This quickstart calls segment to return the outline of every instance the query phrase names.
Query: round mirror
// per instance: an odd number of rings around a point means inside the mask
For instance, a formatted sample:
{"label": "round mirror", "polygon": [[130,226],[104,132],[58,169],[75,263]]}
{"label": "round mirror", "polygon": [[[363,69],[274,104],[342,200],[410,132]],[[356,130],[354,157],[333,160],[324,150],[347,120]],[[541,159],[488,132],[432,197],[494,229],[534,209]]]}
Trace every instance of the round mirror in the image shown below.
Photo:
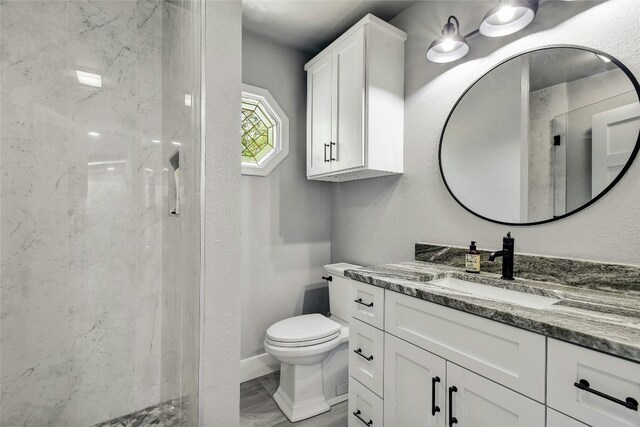
{"label": "round mirror", "polygon": [[510,59],[497,66],[474,83],[460,98],[449,115],[441,137],[439,156],[441,173],[449,191],[462,206],[474,214],[490,221],[512,225],[538,224],[565,217],[582,209],[597,200],[620,180],[638,152],[640,128],[640,88],[637,81],[627,68],[614,58],[603,53],[575,47],[550,47],[526,53]]}

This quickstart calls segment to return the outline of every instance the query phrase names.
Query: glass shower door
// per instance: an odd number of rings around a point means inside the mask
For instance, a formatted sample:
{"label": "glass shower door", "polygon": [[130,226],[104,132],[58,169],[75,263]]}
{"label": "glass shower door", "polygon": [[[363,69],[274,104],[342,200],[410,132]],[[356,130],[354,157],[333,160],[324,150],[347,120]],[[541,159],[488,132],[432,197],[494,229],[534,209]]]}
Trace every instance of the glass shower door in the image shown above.
{"label": "glass shower door", "polygon": [[173,425],[197,426],[200,258],[200,21],[202,2],[181,0],[66,0],[38,1],[3,0],[0,4],[0,334],[0,425],[75,426],[109,425],[135,418],[149,426],[158,421]]}

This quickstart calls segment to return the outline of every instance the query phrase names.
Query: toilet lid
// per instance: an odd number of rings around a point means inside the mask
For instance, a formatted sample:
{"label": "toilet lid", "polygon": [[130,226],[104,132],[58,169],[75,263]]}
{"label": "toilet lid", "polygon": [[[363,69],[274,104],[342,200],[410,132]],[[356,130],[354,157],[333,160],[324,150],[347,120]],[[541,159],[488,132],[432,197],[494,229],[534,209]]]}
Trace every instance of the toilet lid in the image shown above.
{"label": "toilet lid", "polygon": [[340,332],[341,325],[334,321],[320,314],[308,314],[285,319],[274,324],[267,329],[266,335],[269,340],[286,343],[294,343],[305,342],[322,339]]}

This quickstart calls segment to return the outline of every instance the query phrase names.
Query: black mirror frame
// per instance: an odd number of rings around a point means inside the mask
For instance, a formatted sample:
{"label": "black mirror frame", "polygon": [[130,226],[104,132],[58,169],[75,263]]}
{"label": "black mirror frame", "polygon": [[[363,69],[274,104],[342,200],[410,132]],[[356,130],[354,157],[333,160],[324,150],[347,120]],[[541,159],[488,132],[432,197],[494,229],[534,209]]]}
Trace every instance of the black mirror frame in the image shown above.
{"label": "black mirror frame", "polygon": [[448,191],[455,201],[467,211],[476,216],[487,221],[503,225],[514,226],[528,226],[544,224],[566,218],[583,210],[595,203],[613,188],[624,176],[630,168],[640,149],[640,131],[633,150],[628,160],[622,170],[610,184],[595,197],[578,208],[559,216],[555,216],[546,220],[522,223],[515,223],[502,221],[489,218],[478,213],[469,208],[460,201],[453,192],[448,183],[445,176],[442,164],[442,147],[445,131],[453,113],[460,102],[473,86],[495,69],[509,61],[533,52],[561,48],[581,50],[605,56],[610,59],[617,67],[623,71],[634,87],[639,103],[640,101],[640,85],[633,74],[621,61],[607,53],[595,49],[574,45],[549,45],[544,47],[527,50],[512,56],[502,61],[493,67],[473,82],[461,95],[455,103],[450,111],[444,124],[440,139],[438,153],[438,160],[441,177]]}

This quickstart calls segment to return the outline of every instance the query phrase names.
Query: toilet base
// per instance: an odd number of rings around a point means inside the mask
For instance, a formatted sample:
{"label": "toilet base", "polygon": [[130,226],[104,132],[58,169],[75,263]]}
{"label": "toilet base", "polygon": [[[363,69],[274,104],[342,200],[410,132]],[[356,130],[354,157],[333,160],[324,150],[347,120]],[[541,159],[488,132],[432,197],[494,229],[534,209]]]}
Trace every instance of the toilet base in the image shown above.
{"label": "toilet base", "polygon": [[280,387],[273,396],[273,397],[278,406],[288,419],[292,422],[300,421],[329,411],[330,407],[323,395],[317,397],[317,398],[294,405],[287,395],[283,392]]}
{"label": "toilet base", "polygon": [[322,368],[321,364],[304,366],[300,365],[281,364],[280,384],[276,392],[273,397],[278,406],[291,422],[295,422],[315,416],[330,410],[330,406],[324,395],[323,386]]}

